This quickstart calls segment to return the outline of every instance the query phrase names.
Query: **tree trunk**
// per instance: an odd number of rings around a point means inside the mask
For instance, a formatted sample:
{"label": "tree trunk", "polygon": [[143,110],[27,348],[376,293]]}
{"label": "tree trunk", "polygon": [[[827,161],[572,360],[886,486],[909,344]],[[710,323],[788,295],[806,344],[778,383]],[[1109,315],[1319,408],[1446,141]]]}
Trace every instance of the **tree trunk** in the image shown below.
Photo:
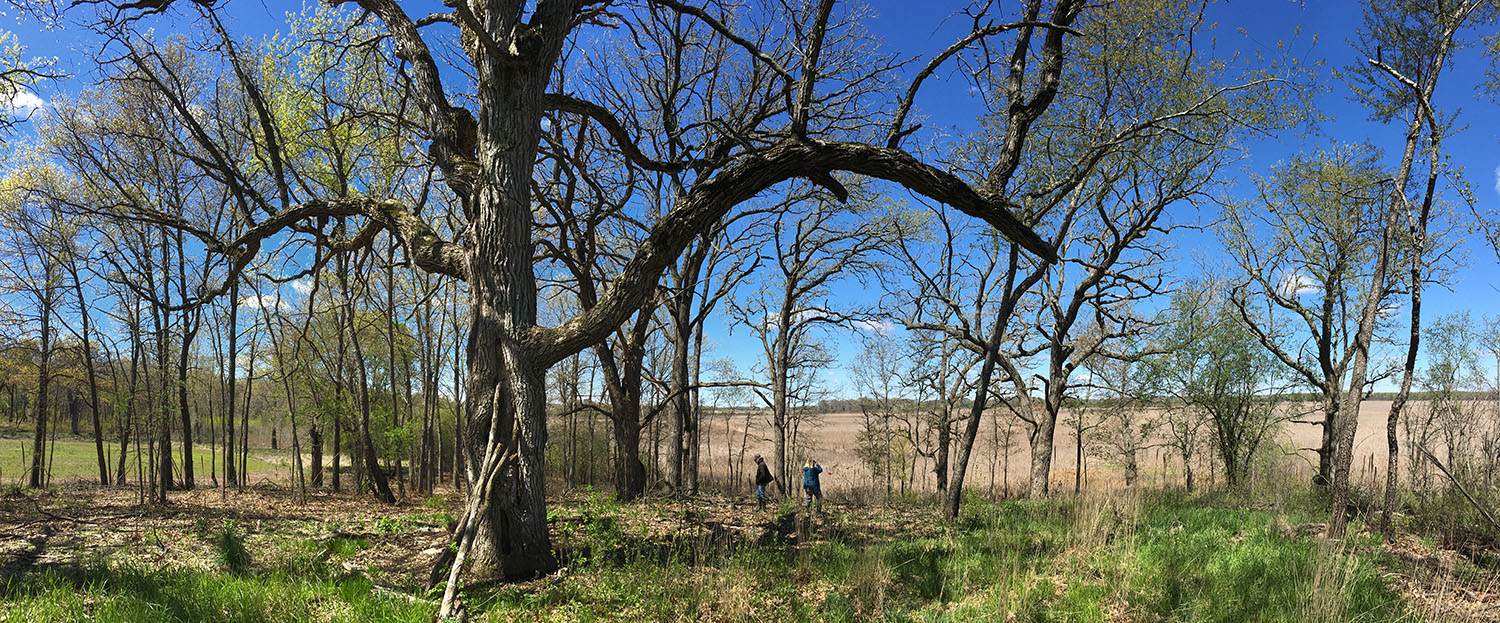
{"label": "tree trunk", "polygon": [[[505,452],[514,459],[493,476],[487,500],[482,500],[470,556],[476,574],[481,577],[529,578],[556,569],[557,563],[551,552],[544,503],[543,461],[546,438],[544,373],[525,363],[518,349],[508,347],[503,354],[492,349],[482,353],[476,346],[496,339],[495,326],[478,321],[471,325],[469,394],[474,410],[470,420],[469,477],[473,494],[485,476],[478,471],[491,462],[487,453]],[[488,432],[483,439],[472,431]]]}
{"label": "tree trunk", "polygon": [[1190,492],[1194,490],[1194,473],[1192,467],[1192,455],[1184,453],[1183,455],[1184,477],[1186,490]]}
{"label": "tree trunk", "polygon": [[[1409,273],[1410,303],[1409,341],[1400,390],[1392,404],[1387,420],[1387,433],[1388,455],[1385,494],[1381,517],[1381,531],[1388,542],[1395,538],[1391,519],[1399,496],[1399,487],[1397,478],[1399,449],[1397,429],[1401,413],[1409,398],[1420,342],[1422,319],[1421,313],[1424,259],[1428,223],[1441,161],[1438,154],[1441,129],[1430,128],[1429,171],[1422,208],[1415,222],[1408,220],[1409,236],[1413,248]],[[1414,134],[1420,125],[1409,130]]]}
{"label": "tree trunk", "polygon": [[684,257],[669,309],[671,324],[672,369],[669,390],[672,394],[672,447],[669,458],[668,480],[675,491],[681,492],[686,484],[689,490],[696,490],[696,467],[687,465],[692,460],[696,441],[692,394],[693,371],[690,365],[693,352],[694,326],[693,304],[702,267],[711,246],[709,236],[699,236],[697,247],[689,250]]}
{"label": "tree trunk", "polygon": [[1354,344],[1354,355],[1349,388],[1341,406],[1342,417],[1338,429],[1333,466],[1332,497],[1327,535],[1331,538],[1343,538],[1346,529],[1349,476],[1358,421],[1359,408],[1363,398],[1363,389],[1366,382],[1370,347],[1381,304],[1387,289],[1387,270],[1396,242],[1397,226],[1402,217],[1400,209],[1407,201],[1405,188],[1414,157],[1417,131],[1420,127],[1420,117],[1414,117],[1403,158],[1390,195],[1375,267],[1365,294],[1366,298]]}
{"label": "tree trunk", "polygon": [[1083,446],[1083,438],[1084,432],[1082,411],[1079,411],[1077,418],[1075,430],[1075,495],[1081,494],[1083,482],[1084,459]]}
{"label": "tree trunk", "polygon": [[[358,335],[353,324],[352,313],[349,319],[355,358],[359,373],[360,388],[359,393],[358,443],[365,470],[371,480],[376,498],[387,504],[395,504],[395,498],[386,475],[379,465],[377,452],[370,433],[370,421],[371,411],[368,373]],[[273,444],[275,438],[273,429]]]}
{"label": "tree trunk", "polygon": [[774,441],[773,455],[779,486],[784,496],[793,495],[792,466],[787,452],[789,416],[789,399],[788,382],[791,344],[788,333],[791,329],[791,301],[787,301],[780,311],[777,322],[777,335],[774,345],[771,373],[772,389],[772,417]]}
{"label": "tree trunk", "polygon": [[690,394],[691,372],[689,365],[692,333],[691,320],[691,303],[694,290],[691,283],[681,283],[672,303],[671,312],[673,329],[671,338],[672,356],[671,382],[668,391],[672,394],[670,448],[668,460],[668,481],[674,492],[681,493],[685,485],[684,473],[690,456],[691,426],[692,419]]}
{"label": "tree trunk", "polygon": [[629,501],[638,498],[645,490],[646,471],[639,457],[641,426],[638,414],[627,407],[617,410],[612,416],[613,430],[616,446],[616,455],[614,465],[614,483],[616,491],[616,497],[622,501]]}
{"label": "tree trunk", "polygon": [[[690,406],[693,424],[693,443],[688,477],[690,491],[695,494],[699,491],[701,461],[700,457],[703,441],[703,417],[700,398],[700,390],[698,386],[701,382],[704,330],[705,322],[699,321],[694,328],[694,340],[692,358],[692,381],[693,387],[690,391]],[[711,429],[708,441],[711,443]],[[708,454],[712,455],[711,446]]]}
{"label": "tree trunk", "polygon": [[253,399],[254,375],[254,365],[257,355],[257,343],[252,339],[249,351],[249,358],[246,369],[246,393],[244,399],[244,408],[241,414],[241,429],[239,455],[239,484],[242,489],[249,484],[248,459],[249,418]]}
{"label": "tree trunk", "polygon": [[333,432],[333,456],[331,468],[332,472],[331,477],[331,484],[333,492],[339,492],[341,489],[341,460],[342,440],[341,431],[342,427],[336,416],[332,425]]}
{"label": "tree trunk", "polygon": [[[193,444],[193,429],[188,397],[188,362],[193,341],[198,329],[197,311],[191,308],[181,311],[182,337],[177,367],[178,410],[182,425],[183,449],[183,488],[189,490],[195,487]],[[179,297],[186,302],[189,296],[185,270],[184,235],[179,228],[175,233]]]}
{"label": "tree trunk", "polygon": [[[116,474],[116,486],[125,486],[127,466],[126,459],[132,429],[138,421],[136,410],[139,382],[139,367],[141,350],[139,317],[135,308],[132,305],[126,314],[128,321],[127,331],[130,342],[130,368],[127,403],[124,422],[120,426],[120,451]],[[145,481],[145,475],[141,473],[139,462],[139,443],[137,439],[137,467],[138,479]]]}
{"label": "tree trunk", "polygon": [[[452,484],[455,491],[463,491],[463,476],[468,468],[465,465],[466,457],[465,449],[466,429],[465,425],[467,403],[463,391],[466,384],[464,356],[468,349],[461,347],[455,347],[453,360],[454,398],[453,404],[454,434],[452,473]],[[458,311],[458,298],[455,294],[453,298],[453,324],[456,346],[461,328],[460,315]]]}
{"label": "tree trunk", "polygon": [[[936,489],[941,500],[948,487],[949,469],[949,458],[952,448],[952,432],[949,421],[951,411],[937,414],[933,421],[936,426],[936,446],[934,452],[934,472],[936,480]],[[966,433],[968,426],[966,422],[965,427]],[[975,428],[977,438],[977,424]]]}
{"label": "tree trunk", "polygon": [[1323,419],[1320,434],[1320,443],[1317,453],[1319,458],[1318,465],[1318,470],[1314,476],[1314,485],[1321,488],[1327,488],[1332,483],[1332,465],[1334,450],[1334,434],[1338,421],[1339,408],[1342,401],[1342,395],[1337,388],[1342,382],[1342,378],[1330,379],[1330,387],[1334,388],[1324,392]]}
{"label": "tree trunk", "polygon": [[[546,436],[545,372],[550,362],[536,361],[522,337],[537,324],[537,290],[533,262],[531,176],[540,139],[541,100],[551,75],[551,62],[510,66],[494,58],[478,64],[480,110],[479,133],[487,145],[509,147],[480,153],[484,175],[471,200],[476,206],[467,233],[470,308],[468,400],[471,430],[491,432],[483,447],[471,447],[470,459],[482,458],[470,468],[471,491],[479,495],[474,478],[487,465],[501,465],[494,457],[514,457],[509,465],[500,470],[482,503],[471,551],[477,573],[498,572],[507,577],[528,577],[556,569],[546,522],[544,468]],[[554,60],[563,45],[559,36],[540,54]],[[470,432],[471,441],[483,438]]]}
{"label": "tree trunk", "polygon": [[157,442],[158,462],[157,475],[158,481],[157,502],[164,505],[167,500],[166,493],[173,487],[173,469],[171,435],[172,420],[169,411],[170,398],[167,391],[168,383],[165,330],[161,321],[161,314],[157,313],[157,324],[160,328],[157,335],[158,347],[158,384],[154,402],[158,425],[158,438]]}
{"label": "tree trunk", "polygon": [[319,488],[323,486],[323,439],[322,430],[316,421],[316,417],[312,417],[308,427],[308,434],[310,449],[310,472],[309,476],[310,486],[314,488]]}
{"label": "tree trunk", "polygon": [[[398,383],[397,367],[396,326],[394,321],[395,289],[394,269],[395,263],[395,244],[392,240],[386,264],[386,306],[385,313],[388,354],[388,379],[391,396],[391,427],[400,427],[402,422],[401,411],[401,402],[399,396],[402,392]],[[397,456],[396,479],[404,494],[404,480],[401,476],[401,455],[398,451]],[[409,401],[409,378],[408,376],[406,394]]]}
{"label": "tree trunk", "polygon": [[[346,297],[343,312],[348,339],[353,348],[354,364],[357,370],[359,383],[356,450],[350,457],[357,467],[361,466],[371,479],[377,499],[388,504],[393,504],[395,499],[386,476],[380,467],[377,454],[370,432],[370,415],[369,376],[354,308],[353,296],[349,295],[349,264],[344,256],[340,254],[338,264],[340,286]],[[354,271],[360,271],[363,261],[356,261]],[[363,485],[363,480],[357,477],[356,481]]]}
{"label": "tree trunk", "polygon": [[[39,343],[38,374],[38,387],[35,408],[36,417],[31,468],[28,483],[30,487],[39,488],[43,486],[46,463],[45,459],[48,406],[48,397],[50,390],[50,361],[52,334],[51,307],[45,299],[41,306],[41,326]],[[44,294],[44,299],[49,297]]]}
{"label": "tree trunk", "polygon": [[1049,405],[1037,416],[1037,425],[1030,435],[1031,451],[1030,481],[1028,495],[1032,499],[1042,499],[1048,495],[1050,488],[1050,471],[1054,447],[1055,418],[1056,414]]}
{"label": "tree trunk", "polygon": [[238,412],[236,406],[237,401],[236,380],[238,375],[237,362],[237,345],[238,331],[237,318],[239,283],[237,279],[230,284],[228,304],[227,349],[227,383],[225,415],[225,428],[226,442],[224,450],[224,466],[227,486],[237,486],[240,480],[235,458],[235,417]]}

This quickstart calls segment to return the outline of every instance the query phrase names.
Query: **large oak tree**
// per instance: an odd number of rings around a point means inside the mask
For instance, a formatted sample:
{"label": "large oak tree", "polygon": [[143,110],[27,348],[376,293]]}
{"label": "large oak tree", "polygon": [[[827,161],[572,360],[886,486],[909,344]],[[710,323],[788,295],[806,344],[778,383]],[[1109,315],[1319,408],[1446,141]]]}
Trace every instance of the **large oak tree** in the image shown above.
{"label": "large oak tree", "polygon": [[[415,19],[393,0],[341,2],[383,26],[379,38],[351,41],[352,46],[388,45],[392,58],[388,76],[415,124],[391,123],[423,146],[464,224],[454,239],[444,239],[420,206],[378,195],[333,196],[307,192],[284,155],[279,124],[237,39],[227,32],[216,2],[100,2],[80,4],[100,9],[116,63],[109,71],[128,72],[182,120],[194,164],[229,190],[240,228],[214,228],[133,204],[116,216],[172,226],[231,261],[220,283],[203,287],[182,305],[202,304],[229,290],[264,243],[289,232],[308,234],[338,251],[368,243],[380,229],[396,235],[418,268],[465,281],[470,301],[466,398],[483,446],[471,470],[471,488],[443,613],[451,615],[457,575],[468,557],[486,571],[521,577],[554,568],[544,504],[545,372],[551,365],[601,340],[638,309],[685,246],[742,202],[790,179],[805,178],[840,196],[847,194],[831,173],[840,172],[887,180],[985,221],[1030,252],[1052,261],[1056,253],[1013,214],[1011,180],[1023,163],[1029,130],[1052,102],[1064,62],[1064,40],[1084,4],[1075,0],[1027,1],[1019,19],[1007,23],[978,11],[971,34],[932,60],[905,89],[873,89],[894,114],[881,118],[876,138],[835,131],[839,117],[820,115],[818,93],[889,76],[875,73],[847,75],[825,86],[822,59],[832,24],[851,29],[859,23],[833,18],[835,2],[769,6],[745,32],[725,17],[737,7],[702,8],[668,0],[634,3],[575,0],[476,0],[450,2],[452,10]],[[553,110],[587,118],[606,130],[632,167],[694,171],[692,176],[595,305],[552,327],[538,324],[532,191],[544,115]],[[764,85],[743,95],[759,98],[750,132],[715,136],[671,158],[643,151],[627,128],[628,111],[613,111],[587,100],[586,94],[554,89],[565,50],[623,23],[638,23],[664,10],[700,21],[736,45],[736,56],[718,70],[727,78],[743,72]],[[998,111],[995,156],[983,174],[968,182],[901,149],[902,139],[917,129],[906,122],[921,83],[943,62],[985,40],[1005,34],[1018,41],[1008,59],[1015,85]],[[182,96],[191,79],[152,59],[151,24],[178,11],[195,13],[209,39],[201,54],[218,56],[221,70],[236,82],[239,123],[206,122],[202,105]],[[327,237],[322,228],[342,217],[355,218],[360,227],[341,239]],[[249,152],[224,150],[224,133],[252,133]],[[695,119],[696,127],[714,128],[715,118]]]}

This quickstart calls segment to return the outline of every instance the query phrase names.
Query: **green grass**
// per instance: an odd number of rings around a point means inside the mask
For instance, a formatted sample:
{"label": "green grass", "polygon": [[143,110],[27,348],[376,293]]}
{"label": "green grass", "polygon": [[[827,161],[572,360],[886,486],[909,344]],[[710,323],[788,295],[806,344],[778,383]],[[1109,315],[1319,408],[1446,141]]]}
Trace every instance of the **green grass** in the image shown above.
{"label": "green grass", "polygon": [[148,567],[136,562],[122,562],[100,552],[86,553],[75,560],[0,579],[0,621],[73,622],[173,622],[224,621],[232,623],[342,621],[418,622],[431,623],[437,607],[425,601],[412,601],[393,593],[376,590],[368,576],[346,573],[340,562],[358,558],[370,545],[365,539],[338,537],[322,540],[279,536],[252,546],[232,519],[196,535],[214,545],[214,567],[207,570],[182,566]]}
{"label": "green grass", "polygon": [[[49,445],[52,478],[54,483],[78,480],[98,480],[98,469],[96,449],[92,441],[60,439]],[[0,482],[12,483],[24,481],[23,476],[30,469],[32,441],[28,439],[0,439]],[[201,482],[208,482],[211,465],[218,464],[222,471],[223,454],[219,453],[215,462],[207,444],[194,444],[194,468]],[[252,474],[275,471],[279,466],[266,462],[253,449],[247,467]],[[118,443],[106,444],[106,456],[112,479],[118,463]],[[130,454],[127,458],[127,471],[132,482],[136,477],[135,447],[132,443]],[[174,440],[174,469],[180,470],[181,449],[180,440]],[[25,462],[21,461],[24,446]]]}
{"label": "green grass", "polygon": [[[483,600],[491,620],[674,620],[715,613],[719,620],[837,621],[981,621],[985,620],[1105,622],[1115,613],[1128,612],[1131,620],[1203,622],[1410,621],[1405,605],[1383,585],[1373,562],[1307,540],[1281,536],[1268,513],[1202,506],[1188,498],[1160,496],[1137,510],[1069,502],[974,504],[937,536],[902,538],[861,546],[821,540],[799,549],[747,548],[697,565],[686,552],[623,559],[597,557],[581,560],[571,580],[536,589],[503,587]],[[611,521],[597,536],[619,548],[620,532]]]}
{"label": "green grass", "polygon": [[112,568],[100,563],[80,567],[36,572],[19,579],[10,579],[1,587],[0,620],[33,622],[112,622],[217,621],[236,623],[324,621],[396,621],[431,622],[436,608],[373,592],[368,579],[338,579],[327,575],[298,577],[278,572],[244,575],[177,569]]}
{"label": "green grass", "polygon": [[[1102,623],[1122,618],[1146,622],[1389,622],[1419,620],[1384,584],[1371,557],[1308,539],[1284,536],[1277,517],[1263,511],[1218,507],[1185,496],[1160,494],[1138,499],[1043,502],[971,503],[957,521],[928,524],[914,533],[887,532],[872,539],[844,537],[888,522],[885,515],[832,514],[799,535],[804,544],[713,548],[698,538],[649,529],[683,519],[647,504],[623,505],[595,496],[568,510],[579,514],[558,524],[565,571],[559,579],[515,584],[475,584],[465,590],[473,621],[652,621],[656,620],[965,622],[993,621]],[[373,588],[365,576],[345,574],[342,564],[366,558],[371,539],[345,536],[244,541],[232,523],[204,524],[199,533],[218,550],[216,569],[152,568],[85,555],[83,560],[0,580],[0,621],[426,621],[433,615],[432,603],[395,598]],[[376,522],[370,528],[377,536],[411,528],[401,521]]]}
{"label": "green grass", "polygon": [[1149,509],[1141,519],[1129,587],[1130,602],[1159,617],[1188,621],[1303,621],[1317,619],[1324,604],[1310,602],[1308,596],[1318,591],[1354,621],[1385,621],[1402,619],[1403,607],[1395,595],[1384,588],[1373,563],[1306,539],[1283,537],[1272,528],[1268,513],[1197,506],[1180,498]]}

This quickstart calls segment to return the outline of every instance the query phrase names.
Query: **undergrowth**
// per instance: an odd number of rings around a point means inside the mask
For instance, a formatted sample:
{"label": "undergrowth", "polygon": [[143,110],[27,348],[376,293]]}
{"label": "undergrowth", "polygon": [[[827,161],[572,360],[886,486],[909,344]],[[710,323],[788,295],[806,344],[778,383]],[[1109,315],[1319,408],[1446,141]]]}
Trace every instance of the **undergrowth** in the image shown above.
{"label": "undergrowth", "polygon": [[74,622],[219,621],[229,623],[340,621],[431,622],[436,608],[373,592],[369,580],[358,578],[339,579],[325,574],[292,575],[279,571],[250,574],[225,574],[209,571],[86,563],[81,566],[42,570],[7,580],[3,586],[4,604],[0,608],[0,617],[7,621],[42,622]]}
{"label": "undergrowth", "polygon": [[[922,521],[921,529],[892,530],[890,517],[838,511],[809,522],[800,517],[774,539],[722,539],[722,533],[679,529],[708,523],[696,511],[662,511],[649,504],[620,505],[599,494],[590,497],[555,516],[563,571],[551,578],[519,584],[476,583],[466,590],[466,601],[476,621],[997,621],[1386,622],[1423,620],[1386,587],[1359,537],[1337,544],[1295,536],[1284,514],[1224,499],[1206,501],[1179,494],[1152,494],[1142,497],[968,504],[954,522]],[[367,575],[349,572],[343,563],[362,559],[370,540],[333,533],[322,539],[247,540],[238,524],[227,522],[204,531],[218,557],[216,569],[148,566],[99,558],[32,570],[0,580],[0,618],[9,621],[430,621],[435,609],[424,594],[409,598],[374,586]],[[407,521],[375,525],[374,536],[410,529]],[[755,516],[766,523],[792,508]]]}
{"label": "undergrowth", "polygon": [[587,550],[604,549],[624,555],[573,558],[568,580],[539,587],[505,586],[479,598],[491,621],[658,620],[757,621],[1205,621],[1412,621],[1398,597],[1383,586],[1375,565],[1345,548],[1283,535],[1273,514],[1257,510],[1208,507],[1182,495],[1158,495],[1145,499],[970,504],[958,520],[941,525],[935,536],[908,538],[893,533],[886,542],[855,544],[821,536],[818,530],[837,535],[838,516],[813,527],[810,542],[794,546],[740,548],[705,562],[691,547],[655,551],[637,544],[614,516],[588,509],[576,538]]}

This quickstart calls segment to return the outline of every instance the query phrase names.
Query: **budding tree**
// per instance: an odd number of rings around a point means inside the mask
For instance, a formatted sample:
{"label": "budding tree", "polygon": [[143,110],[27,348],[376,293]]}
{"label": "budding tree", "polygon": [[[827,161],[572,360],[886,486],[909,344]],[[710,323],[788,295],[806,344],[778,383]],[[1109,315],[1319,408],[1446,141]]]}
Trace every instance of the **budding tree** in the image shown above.
{"label": "budding tree", "polygon": [[[1047,109],[1056,93],[1065,37],[1084,3],[1058,0],[1043,17],[1043,0],[1028,2],[1020,19],[1009,23],[980,12],[971,35],[940,56],[903,91],[886,88],[880,62],[857,64],[829,75],[822,59],[841,56],[824,44],[859,26],[854,9],[836,7],[834,1],[767,7],[762,26],[740,27],[721,12],[664,0],[628,5],[580,0],[476,0],[453,2],[452,12],[414,18],[393,0],[345,2],[381,25],[380,37],[349,40],[352,47],[381,46],[389,62],[385,75],[410,119],[389,124],[393,134],[425,143],[426,156],[451,195],[451,209],[464,223],[453,239],[445,239],[421,205],[383,194],[337,196],[298,183],[302,174],[285,155],[276,111],[213,3],[74,2],[73,7],[101,7],[116,65],[106,71],[146,71],[144,83],[186,125],[195,165],[229,188],[241,229],[203,227],[191,218],[123,205],[118,218],[147,219],[182,231],[231,261],[220,282],[204,286],[183,304],[200,304],[226,292],[267,239],[293,232],[344,249],[367,244],[380,229],[397,236],[416,267],[465,281],[470,299],[465,397],[477,447],[468,502],[455,537],[459,544],[440,614],[454,615],[458,573],[470,558],[486,571],[522,577],[555,568],[547,530],[542,467],[546,437],[545,373],[552,365],[603,339],[646,302],[667,266],[699,235],[746,200],[792,179],[808,179],[838,198],[848,194],[833,172],[884,179],[990,223],[1029,252],[1053,260],[1056,253],[1016,216],[1011,180],[1020,165],[1032,123]],[[551,110],[586,118],[609,133],[613,147],[636,169],[692,171],[664,214],[648,231],[596,304],[551,327],[538,324],[533,191],[544,117]],[[591,92],[555,89],[568,46],[646,28],[662,13],[698,21],[734,45],[732,58],[714,70],[724,85],[752,87],[738,92],[749,131],[718,135],[713,117],[681,125],[701,130],[689,148],[675,154],[642,147],[620,119],[633,111],[611,110],[590,100]],[[922,81],[955,51],[1006,34],[1019,40],[1012,58],[1015,103],[994,124],[1004,138],[988,174],[972,183],[919,159],[900,147],[915,129],[906,123]],[[181,9],[205,23],[213,44],[202,48],[232,80],[238,109],[210,108],[233,122],[205,123],[197,103],[182,96],[186,78],[161,72],[146,35],[154,20]],[[850,119],[837,108],[822,108],[826,95],[874,81],[880,89],[858,89],[889,104],[890,117]],[[351,233],[345,239],[329,238],[325,229],[342,217],[350,220]],[[230,135],[252,138],[236,153],[222,148]],[[432,29],[457,29],[460,37],[432,36]],[[463,64],[458,72],[440,71],[441,61]],[[631,59],[620,62],[670,62],[671,58]],[[1045,37],[1038,52],[1030,43],[1033,34]]]}

